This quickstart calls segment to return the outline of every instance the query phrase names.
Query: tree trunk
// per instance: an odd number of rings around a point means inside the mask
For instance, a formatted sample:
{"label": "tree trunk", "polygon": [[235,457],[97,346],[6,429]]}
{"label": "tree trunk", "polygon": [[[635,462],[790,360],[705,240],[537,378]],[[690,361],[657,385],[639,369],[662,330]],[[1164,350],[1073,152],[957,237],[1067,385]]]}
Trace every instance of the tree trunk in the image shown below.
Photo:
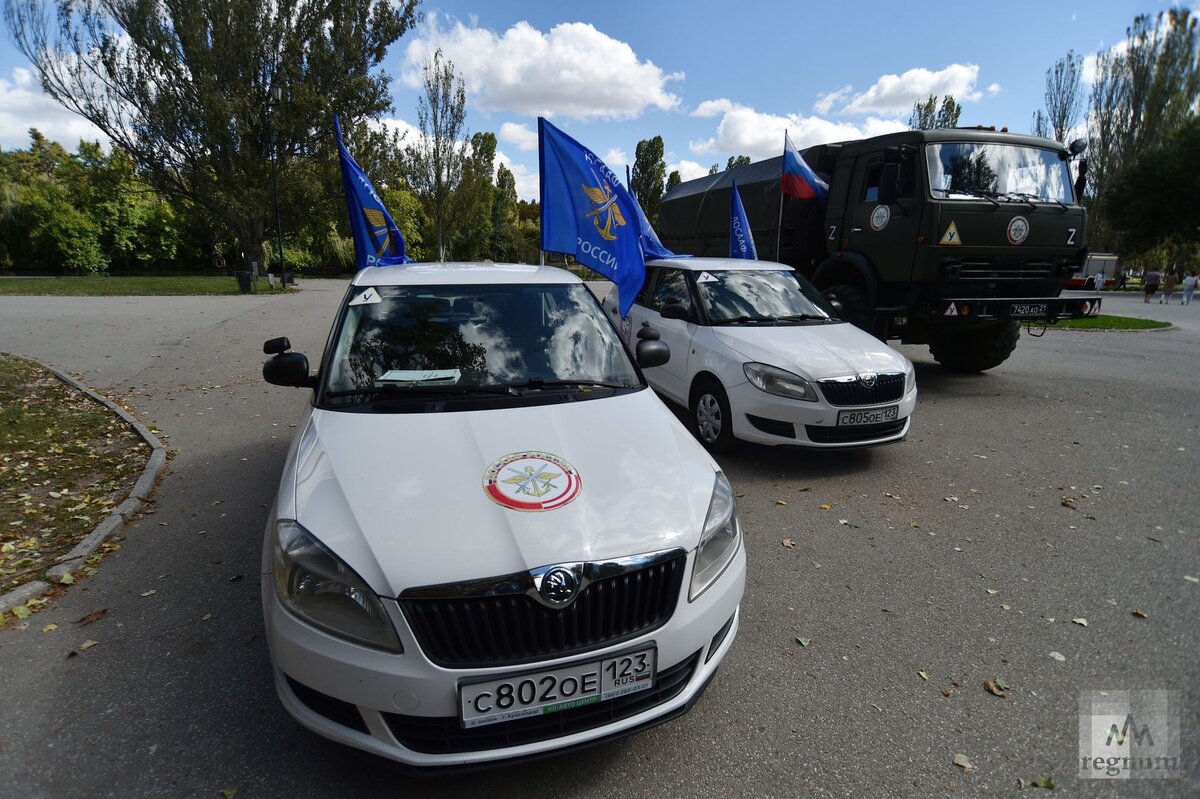
{"label": "tree trunk", "polygon": [[239,269],[243,271],[253,271],[252,263],[258,263],[260,271],[263,265],[264,223],[260,218],[253,220],[246,220],[235,228],[240,258],[240,264]]}

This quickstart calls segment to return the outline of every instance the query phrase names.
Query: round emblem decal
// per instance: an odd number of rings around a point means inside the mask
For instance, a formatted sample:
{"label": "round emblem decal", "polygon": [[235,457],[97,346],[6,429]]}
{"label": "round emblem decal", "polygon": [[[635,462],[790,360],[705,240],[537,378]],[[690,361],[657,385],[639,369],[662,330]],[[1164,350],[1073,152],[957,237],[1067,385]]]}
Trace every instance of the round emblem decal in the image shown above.
{"label": "round emblem decal", "polygon": [[579,473],[565,460],[547,453],[535,451],[527,451],[504,455],[485,470],[483,485],[486,494],[500,505],[519,511],[546,511],[561,507],[573,501],[582,489]]}
{"label": "round emblem decal", "polygon": [[1017,245],[1022,243],[1028,236],[1030,228],[1028,220],[1021,216],[1016,216],[1010,222],[1007,229],[1007,237],[1010,243]]}
{"label": "round emblem decal", "polygon": [[549,602],[556,605],[565,604],[574,598],[579,586],[579,582],[573,573],[564,567],[554,567],[543,576],[540,587],[540,594]]}
{"label": "round emblem decal", "polygon": [[875,387],[878,377],[876,372],[865,372],[858,375],[858,380],[865,388],[870,389]]}
{"label": "round emblem decal", "polygon": [[873,230],[880,231],[884,229],[888,224],[890,220],[890,207],[885,205],[877,205],[873,210],[870,217],[870,224]]}

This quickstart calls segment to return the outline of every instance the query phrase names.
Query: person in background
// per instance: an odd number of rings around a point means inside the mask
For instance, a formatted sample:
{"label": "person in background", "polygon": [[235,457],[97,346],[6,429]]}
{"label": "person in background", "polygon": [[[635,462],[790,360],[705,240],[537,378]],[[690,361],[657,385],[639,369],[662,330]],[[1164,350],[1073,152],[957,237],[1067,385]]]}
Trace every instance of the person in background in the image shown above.
{"label": "person in background", "polygon": [[1190,304],[1198,283],[1200,280],[1195,273],[1189,272],[1183,279],[1182,284],[1183,298],[1181,304],[1186,305]]}
{"label": "person in background", "polygon": [[1177,284],[1177,277],[1175,272],[1172,270],[1166,273],[1162,278],[1162,295],[1160,299],[1160,304],[1165,303],[1169,303]]}
{"label": "person in background", "polygon": [[1144,274],[1143,284],[1144,290],[1144,303],[1149,303],[1151,298],[1158,290],[1161,277],[1160,273],[1156,270],[1152,270]]}

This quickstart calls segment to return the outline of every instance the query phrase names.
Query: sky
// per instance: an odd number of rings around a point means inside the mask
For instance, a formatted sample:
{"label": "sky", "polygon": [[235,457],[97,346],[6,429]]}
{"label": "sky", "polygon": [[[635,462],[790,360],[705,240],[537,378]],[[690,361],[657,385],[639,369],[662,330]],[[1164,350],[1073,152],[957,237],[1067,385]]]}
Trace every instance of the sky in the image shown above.
{"label": "sky", "polygon": [[[797,147],[858,138],[905,128],[915,100],[950,93],[963,107],[960,125],[993,125],[1028,133],[1034,111],[1044,106],[1045,72],[1070,50],[1090,56],[1118,45],[1137,14],[1152,14],[1171,5],[1153,0],[960,1],[860,2],[657,0],[611,0],[591,4],[524,0],[424,0],[422,22],[393,45],[382,66],[393,79],[394,109],[384,122],[414,137],[422,66],[439,46],[465,81],[468,131],[492,131],[498,136],[498,159],[514,172],[520,197],[537,198],[537,116],[542,115],[600,156],[619,176],[632,161],[639,140],[662,135],[668,168],[691,180],[738,154],[757,160],[781,154],[785,128]],[[0,41],[0,149],[27,147],[32,126],[74,151],[80,138],[104,139],[89,123],[44,97],[27,61],[5,35]],[[1195,13],[1200,0],[1185,0]]]}

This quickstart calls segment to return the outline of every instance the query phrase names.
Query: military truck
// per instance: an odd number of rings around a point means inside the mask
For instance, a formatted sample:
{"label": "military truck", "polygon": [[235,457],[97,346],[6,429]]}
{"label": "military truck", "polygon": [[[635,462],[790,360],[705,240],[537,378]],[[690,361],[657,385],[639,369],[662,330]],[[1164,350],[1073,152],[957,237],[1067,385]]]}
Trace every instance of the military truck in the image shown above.
{"label": "military truck", "polygon": [[1013,353],[1023,321],[1050,323],[1099,313],[1099,297],[1060,297],[1064,285],[1086,263],[1086,214],[1079,202],[1086,175],[1083,140],[1065,146],[1050,140],[981,128],[898,132],[857,141],[813,146],[802,152],[805,160],[829,185],[827,202],[781,195],[782,155],[677,185],[663,198],[657,229],[665,245],[679,253],[728,255],[730,187],[736,182],[761,257],[791,265],[820,288],[845,318],[882,338],[929,345],[933,357],[947,369],[976,372],[996,367]]}

